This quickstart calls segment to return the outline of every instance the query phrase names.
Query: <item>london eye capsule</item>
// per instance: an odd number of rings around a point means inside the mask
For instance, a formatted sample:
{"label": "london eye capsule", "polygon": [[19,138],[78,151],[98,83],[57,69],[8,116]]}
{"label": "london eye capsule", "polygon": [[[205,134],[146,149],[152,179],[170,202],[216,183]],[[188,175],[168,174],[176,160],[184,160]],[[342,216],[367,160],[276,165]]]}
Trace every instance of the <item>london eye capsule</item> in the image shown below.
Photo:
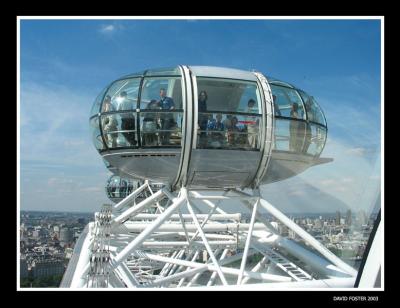
{"label": "london eye capsule", "polygon": [[97,97],[91,111],[90,122],[95,146],[107,164],[125,176],[164,183],[173,190],[180,187],[203,188],[257,187],[262,184],[278,181],[297,175],[312,166],[330,161],[319,157],[326,143],[327,125],[323,112],[314,97],[288,83],[267,77],[260,73],[227,68],[202,66],[182,66],[172,68],[152,69],[123,77],[109,84]]}
{"label": "london eye capsule", "polygon": [[112,202],[117,203],[124,199],[125,198],[136,189],[139,185],[138,181],[132,180],[134,179],[124,178],[120,177],[120,176],[113,175],[107,180],[106,189],[106,194],[107,196]]}

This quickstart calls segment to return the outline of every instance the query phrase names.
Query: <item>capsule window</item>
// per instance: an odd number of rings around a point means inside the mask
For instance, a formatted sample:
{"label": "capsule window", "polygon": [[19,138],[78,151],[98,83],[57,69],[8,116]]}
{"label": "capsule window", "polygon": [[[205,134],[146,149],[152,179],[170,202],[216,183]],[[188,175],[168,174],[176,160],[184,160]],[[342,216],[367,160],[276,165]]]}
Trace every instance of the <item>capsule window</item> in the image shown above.
{"label": "capsule window", "polygon": [[[113,84],[108,90],[103,102],[102,107],[102,112],[112,111],[116,111],[135,110],[137,107],[138,94],[140,83],[140,78],[132,78],[118,81]],[[110,104],[107,104],[109,100]]]}
{"label": "capsule window", "polygon": [[142,147],[152,147],[164,146],[181,147],[183,114],[182,105],[182,91],[181,78],[177,77],[154,77],[152,78],[144,78],[141,94],[140,103],[140,138]]}
{"label": "capsule window", "polygon": [[305,116],[303,104],[301,99],[297,91],[293,89],[285,87],[275,85],[271,84],[271,88],[274,102],[275,116],[280,116],[293,118],[298,119],[304,119],[305,121]]}
{"label": "capsule window", "polygon": [[221,149],[260,150],[260,127],[262,110],[260,94],[256,82],[235,80],[197,77],[198,99],[197,103],[198,109],[197,148]]}
{"label": "capsule window", "polygon": [[316,101],[313,96],[308,95],[307,93],[303,91],[299,91],[300,94],[304,102],[307,115],[307,119],[310,121],[318,123],[322,125],[326,126],[325,118],[321,109]]}
{"label": "capsule window", "polygon": [[100,109],[102,102],[103,98],[107,89],[107,87],[105,87],[96,98],[91,109],[90,114],[91,118],[93,115],[97,115],[100,111]]}

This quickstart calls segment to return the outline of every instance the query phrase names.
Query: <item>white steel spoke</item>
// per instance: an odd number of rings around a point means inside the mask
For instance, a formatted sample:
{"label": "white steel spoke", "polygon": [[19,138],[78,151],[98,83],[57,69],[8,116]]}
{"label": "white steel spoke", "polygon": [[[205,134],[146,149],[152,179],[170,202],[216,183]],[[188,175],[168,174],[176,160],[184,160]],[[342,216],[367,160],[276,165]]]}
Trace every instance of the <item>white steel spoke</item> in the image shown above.
{"label": "white steel spoke", "polygon": [[214,264],[217,268],[217,271],[220,278],[223,284],[226,285],[228,284],[219,266],[218,262],[215,257],[209,244],[208,243],[207,239],[205,236],[203,231],[191,206],[189,201],[187,201],[187,207],[189,211],[193,218],[193,220],[195,224],[199,231],[200,235],[201,236],[205,246]]}
{"label": "white steel spoke", "polygon": [[[214,282],[217,275],[217,273],[215,272],[213,272],[207,284],[207,286],[212,286]],[[226,256],[226,255],[229,250],[230,249],[225,249],[220,257],[219,261],[220,260],[223,260]]]}
{"label": "white steel spoke", "polygon": [[185,222],[182,215],[181,210],[182,209],[178,209],[178,213],[180,218],[180,220],[182,224],[182,226],[184,230],[186,238],[188,242],[189,244],[190,242],[190,238],[188,232],[186,228]]}
{"label": "white steel spoke", "polygon": [[174,203],[169,207],[168,207],[164,213],[160,214],[160,216],[150,225],[143,231],[130,243],[116,256],[115,260],[117,264],[121,263],[132,251],[146,239],[148,235],[149,235],[159,227],[164,221],[168,219],[171,214],[186,200],[186,195],[175,199]]}
{"label": "white steel spoke", "polygon": [[[199,254],[199,250],[196,250],[192,258],[191,262],[194,263],[194,262],[197,258]],[[182,278],[179,282],[177,287],[181,287],[184,282],[184,281],[186,277]],[[186,268],[188,269],[184,271],[187,271],[191,268]],[[184,265],[181,265],[180,268],[182,267],[182,269]]]}
{"label": "white steel spoke", "polygon": [[251,218],[250,225],[248,233],[244,250],[244,252],[240,268],[240,272],[238,277],[237,284],[239,285],[243,276],[243,271],[244,271],[247,259],[247,256],[250,245],[253,229],[254,224],[258,205],[259,201],[258,199],[254,205],[254,206]]}
{"label": "white steel spoke", "polygon": [[[251,272],[256,272],[260,270],[266,263],[268,260],[268,258],[264,256],[261,261],[257,263],[251,270]],[[246,284],[250,279],[249,277],[245,277],[244,279],[243,277],[241,284]]]}
{"label": "white steel spoke", "polygon": [[[202,273],[202,272],[198,273],[191,279],[191,280],[187,285],[187,287],[189,287],[195,283],[196,283],[197,280]],[[218,248],[214,253],[214,255],[217,255],[218,254],[220,250]],[[210,263],[211,258],[205,263]],[[218,272],[213,272],[216,273]],[[206,268],[205,269],[206,271]]]}

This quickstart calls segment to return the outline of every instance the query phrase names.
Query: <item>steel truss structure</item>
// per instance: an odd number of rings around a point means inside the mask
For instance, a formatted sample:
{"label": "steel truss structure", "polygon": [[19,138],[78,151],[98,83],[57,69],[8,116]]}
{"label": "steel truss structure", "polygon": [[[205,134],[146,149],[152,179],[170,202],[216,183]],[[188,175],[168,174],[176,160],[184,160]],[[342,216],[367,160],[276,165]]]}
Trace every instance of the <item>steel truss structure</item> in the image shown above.
{"label": "steel truss structure", "polygon": [[[76,264],[68,288],[211,288],[220,289],[243,288],[258,289],[298,287],[353,287],[357,271],[337,257],[313,237],[260,196],[259,190],[253,190],[251,194],[237,189],[228,189],[217,195],[205,195],[203,191],[194,191],[183,188],[173,194],[164,188],[154,193],[147,181],[115,206],[103,205],[101,212],[95,214],[95,222],[89,223],[89,230],[82,241]],[[305,245],[280,235],[276,226],[259,213],[262,208],[302,239]],[[241,212],[235,213],[222,210],[221,204],[236,201],[252,213],[249,222],[242,219]]]}

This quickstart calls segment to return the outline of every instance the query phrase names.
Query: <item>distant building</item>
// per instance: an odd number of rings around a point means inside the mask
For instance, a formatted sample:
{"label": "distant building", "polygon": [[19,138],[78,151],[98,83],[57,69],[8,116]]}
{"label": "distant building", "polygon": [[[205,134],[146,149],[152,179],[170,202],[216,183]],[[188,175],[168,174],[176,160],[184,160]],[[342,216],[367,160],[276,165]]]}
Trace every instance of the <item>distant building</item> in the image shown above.
{"label": "distant building", "polygon": [[321,229],[322,227],[322,223],[321,219],[315,219],[314,223],[314,227],[317,229]]}
{"label": "distant building", "polygon": [[289,230],[287,226],[281,223],[278,223],[278,231],[280,235],[285,236],[289,236]]}
{"label": "distant building", "polygon": [[57,238],[59,239],[60,235],[60,230],[59,226],[55,225],[53,228],[53,230]]}
{"label": "distant building", "polygon": [[349,209],[346,214],[346,218],[345,223],[346,225],[351,226],[352,222],[352,214],[350,209]]}
{"label": "distant building", "polygon": [[71,242],[73,238],[73,231],[71,229],[63,227],[60,231],[60,237],[59,239],[62,246]]}
{"label": "distant building", "polygon": [[39,230],[36,230],[32,231],[32,237],[38,239],[40,237]]}
{"label": "distant building", "polygon": [[340,225],[341,215],[339,211],[336,211],[336,215],[335,222],[336,225]]}
{"label": "distant building", "polygon": [[358,218],[358,222],[362,227],[362,225],[366,225],[367,223],[367,216],[364,210],[360,210],[358,213],[357,218]]}

